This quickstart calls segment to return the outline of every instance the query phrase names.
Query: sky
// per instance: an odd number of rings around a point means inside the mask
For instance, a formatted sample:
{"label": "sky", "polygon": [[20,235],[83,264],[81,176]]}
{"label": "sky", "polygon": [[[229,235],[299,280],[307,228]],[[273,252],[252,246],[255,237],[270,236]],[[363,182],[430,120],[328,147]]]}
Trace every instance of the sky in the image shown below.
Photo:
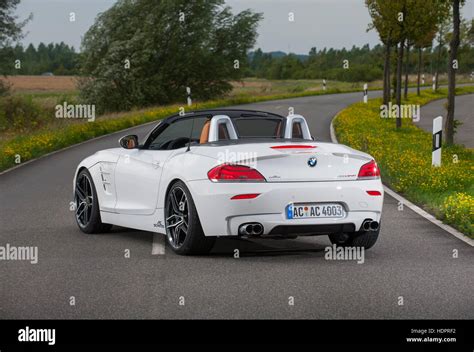
{"label": "sky", "polygon": [[[368,43],[371,47],[379,43],[378,35],[374,30],[367,32],[367,28],[370,18],[363,0],[226,0],[226,4],[236,13],[248,8],[262,13],[264,17],[259,26],[258,30],[259,34],[255,48],[259,47],[265,52],[280,50],[300,54],[306,54],[314,46],[320,49],[325,48],[350,48],[354,45],[361,46]],[[111,7],[116,1],[112,0],[21,0],[16,12],[20,19],[24,19],[32,12],[33,18],[25,28],[27,35],[22,41],[24,45],[63,41],[79,50],[82,36],[93,23],[96,16]],[[474,18],[474,0],[467,0],[462,12],[464,18]],[[75,12],[75,21],[70,22],[70,12]],[[294,17],[294,21],[289,21],[290,11]]]}

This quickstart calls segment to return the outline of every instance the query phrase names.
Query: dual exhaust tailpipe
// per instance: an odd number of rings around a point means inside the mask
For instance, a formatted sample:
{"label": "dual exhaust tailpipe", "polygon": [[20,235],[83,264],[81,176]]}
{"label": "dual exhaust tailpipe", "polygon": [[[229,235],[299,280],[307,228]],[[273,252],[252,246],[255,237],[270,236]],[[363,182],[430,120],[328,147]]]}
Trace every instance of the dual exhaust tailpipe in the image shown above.
{"label": "dual exhaust tailpipe", "polygon": [[365,220],[362,224],[362,229],[365,231],[377,231],[379,228],[379,223],[376,221],[369,220]]}
{"label": "dual exhaust tailpipe", "polygon": [[248,223],[240,225],[239,230],[239,235],[244,236],[259,236],[263,234],[264,228],[262,224],[258,223]]}

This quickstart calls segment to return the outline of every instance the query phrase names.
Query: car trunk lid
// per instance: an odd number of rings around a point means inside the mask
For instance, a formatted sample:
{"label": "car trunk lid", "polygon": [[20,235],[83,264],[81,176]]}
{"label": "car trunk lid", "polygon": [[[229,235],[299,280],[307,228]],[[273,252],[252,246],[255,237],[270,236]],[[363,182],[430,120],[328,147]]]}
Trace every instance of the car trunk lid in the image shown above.
{"label": "car trunk lid", "polygon": [[193,149],[194,153],[208,156],[217,159],[217,164],[228,163],[247,165],[258,170],[264,176],[268,182],[300,182],[323,181],[347,181],[356,179],[361,166],[371,160],[371,156],[339,144],[312,142],[313,141],[297,143],[287,142],[234,144],[222,146],[202,146]]}

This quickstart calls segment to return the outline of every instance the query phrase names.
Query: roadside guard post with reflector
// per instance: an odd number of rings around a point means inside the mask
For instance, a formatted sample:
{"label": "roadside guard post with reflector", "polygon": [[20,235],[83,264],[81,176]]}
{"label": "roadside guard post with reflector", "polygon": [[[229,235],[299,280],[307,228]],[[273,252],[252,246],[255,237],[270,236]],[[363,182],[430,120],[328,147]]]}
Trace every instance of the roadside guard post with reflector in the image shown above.
{"label": "roadside guard post with reflector", "polygon": [[187,105],[190,106],[192,105],[191,91],[190,87],[186,87],[187,97]]}
{"label": "roadside guard post with reflector", "polygon": [[443,120],[442,116],[438,116],[440,117],[436,117],[433,121],[433,129],[432,152],[432,166],[437,166],[435,167],[441,166],[441,160],[442,132],[442,120]]}
{"label": "roadside guard post with reflector", "polygon": [[422,74],[422,83],[424,86],[425,82],[425,76],[426,75]]}
{"label": "roadside guard post with reflector", "polygon": [[323,79],[323,89],[325,92],[326,88],[326,81],[327,80]]}
{"label": "roadside guard post with reflector", "polygon": [[436,77],[437,76],[433,75],[432,80],[433,81],[432,88],[434,92],[436,89]]}
{"label": "roadside guard post with reflector", "polygon": [[366,103],[368,102],[368,84],[366,84],[368,83],[364,84],[363,89],[363,102]]}

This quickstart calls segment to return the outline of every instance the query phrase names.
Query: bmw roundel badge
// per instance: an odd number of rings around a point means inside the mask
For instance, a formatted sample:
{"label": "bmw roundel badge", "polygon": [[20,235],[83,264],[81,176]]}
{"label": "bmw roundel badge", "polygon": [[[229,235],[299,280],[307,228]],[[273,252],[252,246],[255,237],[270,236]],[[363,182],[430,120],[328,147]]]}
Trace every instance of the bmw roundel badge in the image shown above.
{"label": "bmw roundel badge", "polygon": [[308,160],[307,164],[309,165],[307,166],[314,167],[315,167],[317,163],[317,158],[315,157],[310,157]]}

